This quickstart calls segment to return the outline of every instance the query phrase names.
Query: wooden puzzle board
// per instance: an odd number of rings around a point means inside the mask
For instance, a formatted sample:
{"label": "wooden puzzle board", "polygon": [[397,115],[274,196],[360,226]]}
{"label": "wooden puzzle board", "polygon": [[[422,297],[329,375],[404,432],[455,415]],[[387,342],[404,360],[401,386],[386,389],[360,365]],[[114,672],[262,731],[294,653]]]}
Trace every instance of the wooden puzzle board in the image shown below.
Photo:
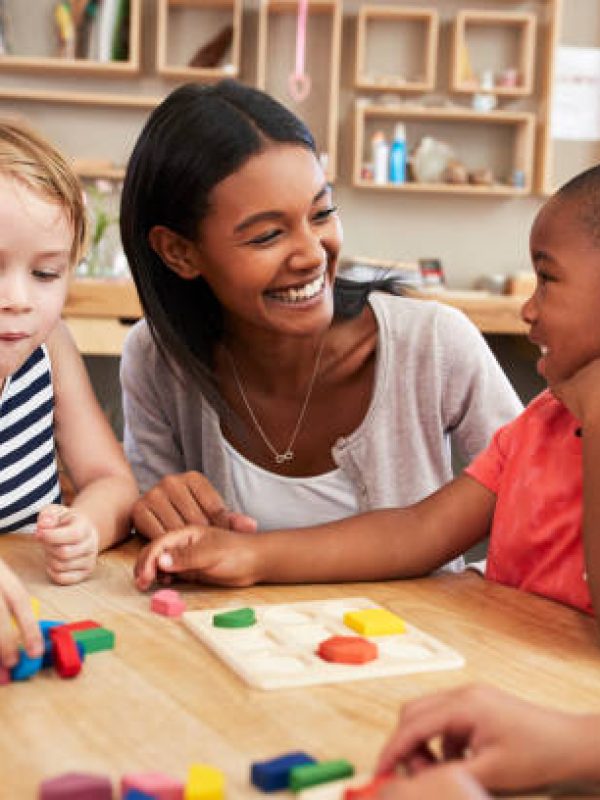
{"label": "wooden puzzle board", "polygon": [[458,668],[464,666],[464,657],[435,638],[406,623],[406,633],[376,637],[366,637],[378,644],[379,659],[360,665],[337,664],[324,661],[314,652],[320,642],[334,635],[357,635],[342,622],[347,611],[382,607],[369,599],[358,597],[305,602],[253,606],[256,616],[256,624],[249,628],[227,629],[214,627],[212,621],[215,614],[226,611],[233,611],[233,607],[184,612],[183,623],[248,684],[261,689],[273,689],[321,684]]}

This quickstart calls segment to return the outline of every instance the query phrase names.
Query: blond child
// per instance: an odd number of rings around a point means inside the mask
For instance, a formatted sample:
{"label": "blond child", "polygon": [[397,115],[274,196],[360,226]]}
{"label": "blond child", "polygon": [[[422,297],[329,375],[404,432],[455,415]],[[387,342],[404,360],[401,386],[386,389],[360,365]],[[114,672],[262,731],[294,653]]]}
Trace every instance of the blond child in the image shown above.
{"label": "blond child", "polygon": [[[11,122],[0,122],[0,534],[14,531],[32,533],[43,549],[46,571],[54,582],[68,585],[82,580],[93,571],[98,552],[121,540],[130,530],[129,513],[137,494],[133,477],[116,440],[97,403],[84,366],[66,326],[60,320],[72,270],[80,258],[85,239],[85,211],[79,182],[63,158],[48,144],[32,132]],[[16,618],[26,644],[33,650],[41,643],[33,628],[27,596],[14,574],[0,563],[0,654],[6,667],[16,661],[16,639],[8,615]],[[61,504],[56,451],[78,492],[70,508]]]}
{"label": "blond child", "polygon": [[257,582],[304,582],[389,579],[425,575],[492,533],[486,577],[506,584],[540,594],[599,616],[600,601],[600,166],[575,177],[544,205],[533,224],[530,241],[531,258],[538,279],[535,291],[523,307],[522,317],[529,326],[529,339],[542,350],[537,367],[549,387],[513,422],[500,429],[489,446],[463,474],[426,499],[408,508],[379,510],[317,527],[258,534],[243,534],[197,525],[169,534],[148,547],[140,556],[136,570],[138,587],[147,588],[159,570],[187,573],[198,580],[239,587]]}

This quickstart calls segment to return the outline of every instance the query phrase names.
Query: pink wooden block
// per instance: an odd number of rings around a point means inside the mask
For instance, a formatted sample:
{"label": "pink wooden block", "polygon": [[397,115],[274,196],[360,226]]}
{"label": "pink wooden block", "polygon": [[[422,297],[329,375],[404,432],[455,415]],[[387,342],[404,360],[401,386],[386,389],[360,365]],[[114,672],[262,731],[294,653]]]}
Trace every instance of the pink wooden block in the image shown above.
{"label": "pink wooden block", "polygon": [[0,686],[5,685],[11,682],[10,672],[9,669],[1,665],[0,666]]}
{"label": "pink wooden block", "polygon": [[65,773],[65,774],[43,781],[40,786],[39,795],[39,800],[112,800],[113,794],[111,780],[104,776],[76,773]]}
{"label": "pink wooden block", "polygon": [[128,791],[135,789],[139,791],[150,795],[157,800],[183,800],[184,794],[184,785],[179,781],[167,775],[158,772],[154,773],[143,773],[127,774],[122,777],[121,782],[121,789],[122,797],[126,797]]}
{"label": "pink wooden block", "polygon": [[151,599],[151,610],[159,614],[172,617],[179,617],[186,609],[186,605],[178,591],[171,589],[162,589],[155,592]]}

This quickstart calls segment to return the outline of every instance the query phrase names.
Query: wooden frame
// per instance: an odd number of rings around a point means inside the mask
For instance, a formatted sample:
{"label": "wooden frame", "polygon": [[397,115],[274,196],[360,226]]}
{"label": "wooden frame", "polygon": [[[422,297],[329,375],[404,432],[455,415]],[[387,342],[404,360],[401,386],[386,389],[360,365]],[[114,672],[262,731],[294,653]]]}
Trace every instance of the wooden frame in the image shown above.
{"label": "wooden frame", "polygon": [[[469,109],[447,108],[427,108],[420,106],[385,106],[369,105],[359,101],[356,105],[354,163],[352,185],[357,188],[398,192],[436,192],[450,194],[467,194],[496,196],[525,195],[530,193],[532,188],[533,154],[535,131],[535,114],[528,112],[497,111],[486,113],[476,112]],[[523,172],[523,186],[515,186],[497,183],[489,186],[467,184],[427,183],[377,184],[361,177],[363,154],[365,150],[365,131],[367,122],[373,119],[381,120],[381,124],[390,126],[397,122],[405,122],[408,130],[411,122],[424,121],[434,123],[467,124],[471,126],[509,126],[516,130],[511,169]]]}
{"label": "wooden frame", "polygon": [[[341,0],[308,0],[308,24],[316,16],[327,15],[331,16],[330,63],[329,77],[327,83],[327,113],[326,132],[323,140],[317,142],[327,162],[324,166],[327,178],[330,182],[336,178],[337,166],[338,117],[342,11]],[[296,14],[298,6],[297,0],[261,0],[259,15],[257,59],[257,76],[256,83],[259,88],[269,91],[294,110],[311,127],[310,119],[304,119],[302,105],[294,106],[289,97],[284,97],[282,91],[278,92],[269,87],[267,71],[269,38],[269,21],[271,15]],[[294,47],[291,51],[293,59]]]}
{"label": "wooden frame", "polygon": [[9,55],[0,55],[0,72],[7,71],[37,73],[62,73],[74,75],[84,75],[92,77],[113,77],[117,78],[139,73],[140,69],[141,21],[141,8],[142,0],[130,0],[129,51],[129,57],[127,61],[113,61],[103,62],[91,59],[51,57],[51,56],[40,57]]}
{"label": "wooden frame", "polygon": [[[362,90],[368,90],[403,92],[424,92],[433,90],[436,82],[437,56],[439,32],[439,16],[437,11],[430,9],[408,8],[373,5],[362,5],[357,16],[355,88]],[[368,61],[369,35],[368,24],[379,21],[385,21],[395,25],[404,24],[411,27],[422,26],[423,30],[422,63],[418,65],[417,78],[410,79],[398,74],[373,75],[369,70]]]}
{"label": "wooden frame", "polygon": [[[242,13],[242,0],[158,0],[157,21],[156,64],[157,72],[164,77],[185,80],[216,81],[226,77],[235,77],[239,74],[241,39]],[[173,9],[190,9],[199,12],[208,11],[229,13],[233,29],[231,47],[231,61],[228,65],[213,67],[201,67],[179,66],[168,64],[169,16]]]}
{"label": "wooden frame", "polygon": [[507,65],[516,68],[518,72],[518,84],[513,86],[494,85],[485,89],[500,97],[520,97],[529,95],[533,92],[534,80],[536,31],[537,19],[536,14],[523,12],[467,10],[462,9],[457,15],[455,21],[451,63],[451,91],[459,93],[475,93],[483,90],[478,80],[466,79],[464,75],[464,65],[469,53],[469,29],[486,28],[513,28],[518,36],[518,63]]}

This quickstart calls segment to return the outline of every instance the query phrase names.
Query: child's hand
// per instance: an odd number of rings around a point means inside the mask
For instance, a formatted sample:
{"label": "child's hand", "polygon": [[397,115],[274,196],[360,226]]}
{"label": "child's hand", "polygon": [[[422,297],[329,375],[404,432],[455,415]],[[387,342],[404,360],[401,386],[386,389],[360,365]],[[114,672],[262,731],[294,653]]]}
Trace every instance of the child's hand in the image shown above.
{"label": "child's hand", "polygon": [[196,471],[190,471],[185,473],[168,475],[164,478],[137,501],[133,510],[133,524],[137,531],[152,540],[171,531],[178,530],[187,525],[209,525],[241,532],[255,532],[257,527],[256,521],[252,518],[240,513],[228,511],[221,496],[204,475]]}
{"label": "child's hand", "polygon": [[42,510],[38,516],[36,538],[41,542],[45,552],[45,563],[48,576],[55,582],[63,585],[74,584],[86,578],[92,573],[97,560],[99,535],[96,528],[87,517],[76,509],[58,505],[51,505]]}
{"label": "child's hand", "polygon": [[[18,659],[19,634],[26,652],[32,657],[40,656],[43,652],[43,642],[39,626],[32,612],[30,598],[22,583],[4,562],[0,560],[0,664],[8,668],[14,667]],[[16,629],[12,621],[13,617],[16,623]]]}
{"label": "child's hand", "polygon": [[380,755],[377,771],[381,773],[392,771],[397,764],[402,764],[411,772],[435,769],[431,763],[439,763],[429,748],[430,739],[441,736],[443,761],[461,759],[462,767],[486,788],[503,791],[523,790],[581,777],[577,773],[577,754],[582,738],[582,718],[535,706],[490,687],[474,686],[460,688],[424,697],[406,704],[401,712],[398,727]]}
{"label": "child's hand", "polygon": [[453,765],[437,767],[412,778],[398,778],[385,783],[374,796],[374,800],[491,800],[490,796],[462,769]]}
{"label": "child's hand", "polygon": [[157,576],[158,572],[182,574],[186,579],[226,586],[242,587],[251,585],[257,581],[257,555],[256,548],[257,536],[249,533],[241,534],[226,530],[195,526],[191,526],[178,531],[173,531],[147,545],[139,554],[134,570],[136,586],[141,590],[148,589]]}

